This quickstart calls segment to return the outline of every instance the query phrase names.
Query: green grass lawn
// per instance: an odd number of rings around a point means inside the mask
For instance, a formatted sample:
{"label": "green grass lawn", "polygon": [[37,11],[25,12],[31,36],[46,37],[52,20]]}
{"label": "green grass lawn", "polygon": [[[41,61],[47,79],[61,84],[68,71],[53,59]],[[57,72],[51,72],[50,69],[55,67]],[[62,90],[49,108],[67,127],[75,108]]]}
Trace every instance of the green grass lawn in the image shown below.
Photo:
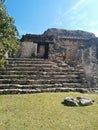
{"label": "green grass lawn", "polygon": [[[19,95],[1,95],[0,98],[0,130],[98,130],[98,95],[92,94],[71,93],[41,93],[39,94]],[[81,107],[69,107],[65,106],[61,103],[66,96],[73,96],[74,98],[78,96],[82,96],[91,98],[95,100],[96,101],[93,105],[89,106]]]}

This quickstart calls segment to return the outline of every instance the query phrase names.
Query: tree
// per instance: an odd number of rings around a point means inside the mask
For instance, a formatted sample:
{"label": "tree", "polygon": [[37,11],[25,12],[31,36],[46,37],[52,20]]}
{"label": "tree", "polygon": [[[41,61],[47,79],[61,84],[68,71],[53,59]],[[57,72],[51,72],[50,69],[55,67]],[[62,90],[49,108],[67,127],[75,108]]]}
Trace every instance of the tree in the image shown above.
{"label": "tree", "polygon": [[5,1],[6,0],[0,0],[0,2],[2,5]]}
{"label": "tree", "polygon": [[15,22],[13,18],[9,16],[6,10],[6,7],[4,5],[5,0],[0,0],[0,66],[4,65],[5,61],[5,54],[7,51],[9,56],[13,56],[14,55],[16,51],[19,46],[19,42],[17,36],[18,36],[18,32],[16,26],[14,25],[14,21]]}

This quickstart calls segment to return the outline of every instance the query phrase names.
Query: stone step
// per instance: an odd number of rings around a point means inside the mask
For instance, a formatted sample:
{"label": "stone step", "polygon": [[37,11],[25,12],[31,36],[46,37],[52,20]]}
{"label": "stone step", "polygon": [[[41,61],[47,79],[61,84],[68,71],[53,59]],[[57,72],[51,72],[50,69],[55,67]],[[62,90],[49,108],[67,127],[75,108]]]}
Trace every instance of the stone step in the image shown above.
{"label": "stone step", "polygon": [[66,87],[70,88],[70,87],[74,88],[72,87],[78,87],[78,88],[82,87],[81,83],[63,83],[63,86]]}
{"label": "stone step", "polygon": [[68,88],[66,87],[70,88],[74,88],[77,87],[78,88],[82,87],[80,83],[65,83],[63,84],[57,83],[53,84],[37,84],[27,85],[13,84],[0,84],[0,89],[36,89],[37,88],[41,89],[50,88],[57,87],[61,87]]}
{"label": "stone step", "polygon": [[37,93],[42,92],[40,90],[36,89],[1,89],[0,91],[0,95],[9,94],[24,94]]}
{"label": "stone step", "polygon": [[66,79],[67,78],[68,79],[75,78],[79,79],[79,76],[77,75],[41,75],[37,74],[39,75],[0,75],[0,79],[10,79],[8,78],[13,79],[38,79],[36,78],[41,79],[39,78],[48,79],[46,78],[53,79]]}
{"label": "stone step", "polygon": [[27,85],[13,84],[0,84],[0,89],[30,89],[43,88],[51,88],[58,85],[58,86],[62,87],[62,84],[55,84],[57,85],[53,84],[37,84]]}
{"label": "stone step", "polygon": [[24,79],[26,80],[20,79],[0,79],[0,84],[11,84],[9,83],[14,84],[18,84],[23,85],[27,84],[28,85],[36,83],[37,84],[52,84],[55,83],[53,84],[58,83],[80,83],[83,81],[80,79],[35,79],[37,80],[31,79]]}
{"label": "stone step", "polygon": [[48,75],[46,74],[51,75],[65,75],[72,74],[73,75],[74,74],[79,75],[84,73],[77,71],[69,72],[71,71],[67,72],[54,71],[50,72],[52,71],[47,72],[43,71],[45,72],[41,71],[30,71],[32,70],[26,71],[28,70],[20,71],[22,70],[19,71],[15,70],[17,71],[5,70],[4,71],[0,71],[0,74],[3,75],[3,74],[6,75],[15,75],[13,74],[19,75],[17,74],[21,75],[19,74],[24,75],[30,75],[37,74],[37,73],[41,75]]}
{"label": "stone step", "polygon": [[19,62],[51,62],[49,60],[45,59],[41,58],[43,59],[35,58],[8,58],[7,61],[12,62],[16,62],[14,63]]}
{"label": "stone step", "polygon": [[[45,72],[49,71],[54,72],[52,71],[56,72],[54,71],[58,72],[56,71],[61,72],[80,72],[82,71],[77,70],[73,70],[65,68],[65,69],[57,67],[51,66],[53,67],[40,67],[37,66],[33,67],[10,67],[6,68],[7,72],[8,70],[13,71],[11,70],[18,71],[47,71]],[[0,71],[2,71],[1,69]],[[84,72],[82,72],[82,73],[83,73]]]}
{"label": "stone step", "polygon": [[44,61],[48,59],[38,58],[9,58],[6,60],[10,60],[14,61],[12,60],[20,61],[18,60],[24,61],[28,60],[29,61]]}
{"label": "stone step", "polygon": [[25,71],[23,70],[29,70],[27,71],[31,70],[32,72],[32,70],[37,71],[35,70],[42,71],[46,71],[44,70],[48,71],[52,70],[51,71],[57,70],[55,71],[60,71],[60,69],[59,68],[51,67],[41,67],[43,66],[39,67],[40,66],[36,67],[9,67],[5,69],[10,70],[19,70],[17,71],[21,70]]}
{"label": "stone step", "polygon": [[[15,70],[15,69],[18,70],[22,70],[20,69],[25,70],[25,69],[28,70],[32,69],[36,70],[37,68],[37,71],[39,67],[39,69],[43,68],[44,71],[45,69],[48,70],[51,68],[52,69],[57,69],[58,72],[59,70],[63,72],[71,72],[69,71],[74,72],[76,71],[79,72],[79,69],[76,70],[72,67],[64,67],[66,68],[62,67],[58,67],[55,63],[51,62],[53,63],[49,62],[51,63],[47,63],[47,66],[46,63],[43,63],[43,65],[39,64],[34,64],[36,65],[25,63],[27,64],[21,64],[23,63],[18,64],[14,63],[16,64],[8,65],[7,70],[12,70],[10,69]],[[82,70],[81,72],[83,72]]]}
{"label": "stone step", "polygon": [[[7,68],[10,67],[10,68],[13,67],[53,67],[53,65],[49,64],[44,64],[46,63],[42,64],[9,64],[8,63]],[[55,66],[54,65],[54,67],[55,67]]]}
{"label": "stone step", "polygon": [[[41,89],[43,90],[39,89],[1,89],[0,92],[1,95],[4,94],[2,95],[7,94],[26,94],[35,93],[46,92],[44,91],[48,92],[50,91],[47,89]],[[48,90],[49,91],[47,91],[47,90]],[[51,90],[51,92],[52,92],[52,91]]]}
{"label": "stone step", "polygon": [[44,67],[48,68],[49,67],[62,69],[60,70],[65,71],[63,70],[68,71],[66,70],[74,72],[75,71],[80,72],[84,72],[84,70],[82,69],[71,67],[59,67],[58,65],[50,63],[46,63],[48,64],[44,63],[41,64],[39,63],[40,64],[36,63],[32,64],[24,63],[18,63],[20,64],[15,63],[15,65],[13,62],[12,64],[8,64],[8,67],[12,67],[10,68],[15,67],[21,68],[24,67]]}
{"label": "stone step", "polygon": [[78,68],[71,67],[68,65],[60,61],[56,63],[48,60],[42,59],[20,58],[10,58],[9,57],[7,66],[4,71],[0,70],[0,94],[13,94],[26,93],[45,92],[62,91],[66,91],[69,89],[73,91],[75,88],[79,88],[79,89],[83,86],[83,82],[81,78],[84,72]]}
{"label": "stone step", "polygon": [[[40,67],[40,64],[43,64],[43,65],[48,64],[47,66],[49,66],[49,63],[51,66],[54,66],[54,67],[60,67],[60,69],[65,69],[67,67],[68,70],[75,71],[75,68],[74,67],[71,67],[66,64],[61,64],[61,63],[57,64],[51,61],[48,61],[48,60],[41,60],[41,61],[27,61],[25,62],[25,61],[22,61],[20,60],[18,61],[16,60],[16,61],[13,61],[13,63],[12,63],[12,61],[11,61],[11,64],[14,64],[12,66],[16,66],[20,64],[21,67],[24,63],[26,66],[29,66],[30,64],[36,64],[35,66],[39,64]],[[84,70],[82,68],[81,69],[77,67],[77,71],[80,71],[83,72]],[[10,63],[10,60],[9,63]],[[26,63],[26,62],[28,62]],[[29,63],[30,62],[30,63]]]}
{"label": "stone step", "polygon": [[62,63],[61,63],[56,64],[60,67],[69,67],[68,64]]}
{"label": "stone step", "polygon": [[[65,87],[61,88],[63,87],[57,88],[53,87],[55,88],[51,88],[39,89],[0,89],[0,95],[5,94],[26,94],[35,93],[48,92],[80,92],[85,93],[86,92],[87,94],[88,90],[87,88],[63,88]],[[92,90],[91,87],[90,90]]]}
{"label": "stone step", "polygon": [[8,64],[44,64],[42,63],[48,64],[52,62],[45,60],[41,61],[37,61],[33,60],[35,61],[31,60],[25,60],[27,61],[19,60],[8,60]]}

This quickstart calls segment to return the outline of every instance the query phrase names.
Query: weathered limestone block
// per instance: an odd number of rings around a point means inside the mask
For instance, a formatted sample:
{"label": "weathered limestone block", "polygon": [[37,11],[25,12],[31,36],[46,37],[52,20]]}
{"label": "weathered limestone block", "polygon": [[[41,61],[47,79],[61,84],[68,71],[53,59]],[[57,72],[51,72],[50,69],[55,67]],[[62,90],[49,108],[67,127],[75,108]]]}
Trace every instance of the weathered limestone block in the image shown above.
{"label": "weathered limestone block", "polygon": [[72,98],[74,97],[66,97],[64,100],[64,104],[68,106],[78,106],[78,104],[76,100],[74,99]]}
{"label": "weathered limestone block", "polygon": [[63,105],[70,106],[88,106],[93,104],[94,100],[93,100],[89,98],[81,97],[77,97],[77,99],[75,99],[72,97],[67,97],[65,98],[63,103],[65,104]]}
{"label": "weathered limestone block", "polygon": [[37,52],[37,44],[36,44],[32,42],[25,42],[27,41],[23,42],[22,41],[21,49],[20,53],[21,51],[20,57],[26,58],[30,58],[31,57],[36,56]]}
{"label": "weathered limestone block", "polygon": [[79,102],[80,107],[81,106],[85,106],[92,105],[94,101],[94,100],[87,98],[81,97],[77,97],[77,98]]}

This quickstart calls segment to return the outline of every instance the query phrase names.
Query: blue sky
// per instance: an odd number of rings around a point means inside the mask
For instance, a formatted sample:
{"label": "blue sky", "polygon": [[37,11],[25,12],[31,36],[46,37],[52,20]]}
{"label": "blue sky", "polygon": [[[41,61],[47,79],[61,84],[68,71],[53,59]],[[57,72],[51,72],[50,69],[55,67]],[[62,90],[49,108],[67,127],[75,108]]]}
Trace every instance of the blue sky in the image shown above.
{"label": "blue sky", "polygon": [[10,16],[14,17],[15,21],[15,25],[16,25],[21,36],[22,35],[28,33],[37,34],[41,34],[46,30],[49,28],[61,28],[71,30],[82,30],[95,33],[97,37],[98,35],[98,0],[6,0],[6,2],[7,10]]}

